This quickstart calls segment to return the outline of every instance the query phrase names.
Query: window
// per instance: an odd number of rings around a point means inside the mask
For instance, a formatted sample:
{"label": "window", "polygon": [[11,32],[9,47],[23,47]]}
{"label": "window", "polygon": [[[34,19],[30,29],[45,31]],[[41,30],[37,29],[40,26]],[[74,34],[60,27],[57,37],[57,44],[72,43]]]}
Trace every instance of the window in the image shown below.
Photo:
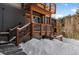
{"label": "window", "polygon": [[47,23],[48,25],[49,21],[49,17],[45,17],[45,23]]}
{"label": "window", "polygon": [[48,21],[48,18],[46,16],[45,18],[45,23],[49,22]]}
{"label": "window", "polygon": [[55,14],[56,12],[56,4],[52,3],[51,4],[51,9],[54,10]]}
{"label": "window", "polygon": [[41,17],[37,16],[34,16],[33,18],[33,22],[40,23],[41,23]]}
{"label": "window", "polygon": [[47,6],[50,6],[50,3],[46,3]]}

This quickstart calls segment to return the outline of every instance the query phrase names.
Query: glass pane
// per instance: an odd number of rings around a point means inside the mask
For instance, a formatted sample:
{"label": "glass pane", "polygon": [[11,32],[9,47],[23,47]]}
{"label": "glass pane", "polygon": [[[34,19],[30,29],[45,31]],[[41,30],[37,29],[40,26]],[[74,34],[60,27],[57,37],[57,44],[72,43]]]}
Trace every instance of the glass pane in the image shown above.
{"label": "glass pane", "polygon": [[45,23],[48,23],[49,21],[49,17],[45,17]]}
{"label": "glass pane", "polygon": [[37,23],[41,23],[42,15],[36,12],[33,12],[33,22]]}
{"label": "glass pane", "polygon": [[56,4],[52,3],[51,2],[51,6],[52,10],[56,11]]}
{"label": "glass pane", "polygon": [[50,6],[50,3],[46,3],[47,6]]}
{"label": "glass pane", "polygon": [[48,20],[46,16],[45,18],[45,22],[46,24]]}
{"label": "glass pane", "polygon": [[41,23],[41,18],[38,16],[34,16],[33,18],[33,22],[40,23]]}

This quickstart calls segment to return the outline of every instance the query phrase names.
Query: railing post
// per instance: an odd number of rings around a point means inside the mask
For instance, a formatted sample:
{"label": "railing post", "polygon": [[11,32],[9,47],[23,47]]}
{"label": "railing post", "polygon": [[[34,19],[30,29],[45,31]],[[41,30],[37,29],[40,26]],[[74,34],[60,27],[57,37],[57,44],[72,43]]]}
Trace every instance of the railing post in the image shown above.
{"label": "railing post", "polygon": [[32,32],[31,27],[32,29],[32,24],[30,24],[30,39],[32,39]]}
{"label": "railing post", "polygon": [[42,24],[40,24],[40,37],[42,34]]}
{"label": "railing post", "polygon": [[19,31],[17,26],[16,31],[16,41],[15,39],[16,43],[15,43],[17,47],[19,43]]}
{"label": "railing post", "polygon": [[30,31],[31,31],[30,35],[30,39],[32,39],[32,33],[33,35],[32,30],[33,32],[32,25],[32,6],[30,9],[31,12],[29,13],[31,14],[30,21]]}

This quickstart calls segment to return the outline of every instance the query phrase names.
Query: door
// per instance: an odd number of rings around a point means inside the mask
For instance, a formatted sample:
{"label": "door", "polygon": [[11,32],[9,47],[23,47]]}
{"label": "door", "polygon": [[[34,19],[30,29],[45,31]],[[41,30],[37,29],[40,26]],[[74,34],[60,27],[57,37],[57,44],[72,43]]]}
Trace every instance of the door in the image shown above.
{"label": "door", "polygon": [[1,8],[0,6],[0,32],[3,31],[4,25],[3,27],[4,23],[4,8]]}

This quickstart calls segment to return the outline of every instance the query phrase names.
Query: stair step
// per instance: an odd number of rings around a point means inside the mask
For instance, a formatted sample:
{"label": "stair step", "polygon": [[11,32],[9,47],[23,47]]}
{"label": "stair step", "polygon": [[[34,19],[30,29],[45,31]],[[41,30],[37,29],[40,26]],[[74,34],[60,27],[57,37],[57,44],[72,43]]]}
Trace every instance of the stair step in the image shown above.
{"label": "stair step", "polygon": [[21,49],[14,49],[16,50],[12,50],[4,52],[4,54],[8,55],[15,54],[18,52],[21,52],[23,50]]}
{"label": "stair step", "polygon": [[16,36],[13,37],[9,40],[10,42],[14,40],[15,38],[16,40]]}
{"label": "stair step", "polygon": [[6,36],[0,36],[0,41],[8,41],[8,37]]}
{"label": "stair step", "polygon": [[25,55],[27,54],[23,52],[21,47],[19,46],[15,46],[15,44],[9,43],[11,44],[0,45],[0,52],[6,55]]}
{"label": "stair step", "polygon": [[26,53],[21,51],[22,52],[18,52],[14,54],[11,55],[28,55]]}
{"label": "stair step", "polygon": [[20,46],[15,46],[14,44],[8,45],[10,44],[6,44],[4,45],[0,45],[0,50],[3,52],[7,51],[14,50],[18,49]]}
{"label": "stair step", "polygon": [[0,45],[2,43],[7,43],[9,41],[0,41]]}
{"label": "stair step", "polygon": [[9,41],[0,41],[0,45],[2,45],[9,44]]}
{"label": "stair step", "polygon": [[0,32],[0,35],[8,35],[10,33],[8,32]]}

